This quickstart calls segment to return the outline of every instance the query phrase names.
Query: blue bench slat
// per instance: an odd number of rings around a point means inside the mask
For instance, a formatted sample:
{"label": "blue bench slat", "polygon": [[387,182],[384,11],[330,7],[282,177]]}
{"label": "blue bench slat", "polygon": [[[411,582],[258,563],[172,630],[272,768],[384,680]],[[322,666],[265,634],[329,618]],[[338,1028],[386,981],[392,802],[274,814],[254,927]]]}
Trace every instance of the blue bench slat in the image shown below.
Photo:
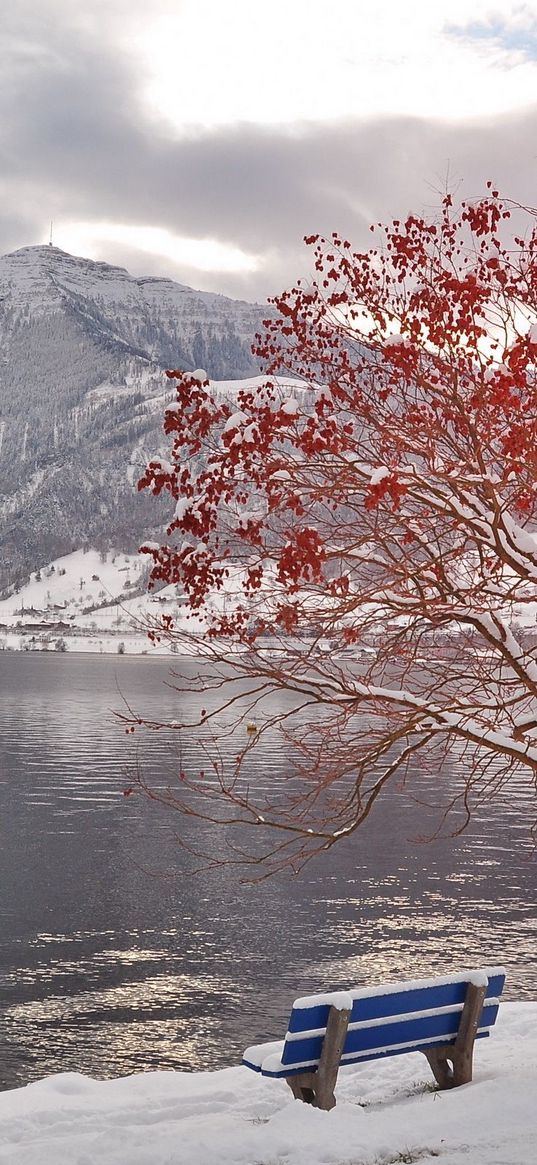
{"label": "blue bench slat", "polygon": [[[459,982],[441,983],[423,987],[408,988],[383,994],[365,995],[354,999],[350,1023],[369,1020],[464,1003],[468,982],[463,976]],[[315,1030],[326,1027],[330,1006],[327,1002],[306,1007],[293,1007],[288,1028],[289,1034]],[[496,998],[501,995],[505,980],[505,974],[496,973],[489,978],[486,998]]]}
{"label": "blue bench slat", "polygon": [[[452,1011],[390,1021],[348,1031],[342,1055],[343,1060],[350,1054],[372,1051],[400,1044],[412,1044],[444,1037],[443,1043],[454,1042],[461,1016],[461,1007]],[[324,1033],[285,1041],[281,1064],[288,1065],[309,1063],[317,1064],[321,1055]],[[490,1026],[495,1022],[498,1011],[498,1003],[492,1003],[483,1007],[480,1020],[480,1027]]]}
{"label": "blue bench slat", "polygon": [[[415,1045],[406,1047],[360,1054],[356,1053],[353,1058],[342,1062],[341,1067],[347,1066],[358,1063],[363,1063],[409,1053],[423,1051],[423,1045]],[[300,1075],[305,1069],[289,1066],[281,1069],[276,1072],[262,1072],[263,1076],[280,1079]],[[442,1047],[446,1042],[442,1040],[427,1042],[427,1047]],[[489,1030],[477,1032],[477,1039],[488,1038],[490,1034]],[[243,1064],[250,1067],[254,1066],[243,1060]],[[261,1072],[261,1068],[255,1067],[255,1071]]]}

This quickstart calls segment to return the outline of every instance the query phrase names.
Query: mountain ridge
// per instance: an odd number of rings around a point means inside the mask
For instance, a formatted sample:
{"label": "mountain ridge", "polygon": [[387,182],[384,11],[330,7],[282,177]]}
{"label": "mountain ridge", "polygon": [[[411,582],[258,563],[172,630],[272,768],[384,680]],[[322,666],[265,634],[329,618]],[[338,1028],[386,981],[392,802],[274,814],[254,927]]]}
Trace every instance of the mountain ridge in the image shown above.
{"label": "mountain ridge", "polygon": [[35,268],[39,259],[45,268],[51,268],[54,264],[66,274],[85,271],[110,281],[114,278],[132,287],[136,286],[140,288],[153,285],[158,285],[172,289],[176,293],[188,293],[206,302],[221,301],[255,307],[263,306],[243,300],[236,300],[217,292],[202,291],[181,283],[166,276],[134,276],[124,267],[82,256],[76,256],[50,244],[27,245],[0,256],[0,287],[10,268],[16,273],[20,273],[27,260],[30,268]]}

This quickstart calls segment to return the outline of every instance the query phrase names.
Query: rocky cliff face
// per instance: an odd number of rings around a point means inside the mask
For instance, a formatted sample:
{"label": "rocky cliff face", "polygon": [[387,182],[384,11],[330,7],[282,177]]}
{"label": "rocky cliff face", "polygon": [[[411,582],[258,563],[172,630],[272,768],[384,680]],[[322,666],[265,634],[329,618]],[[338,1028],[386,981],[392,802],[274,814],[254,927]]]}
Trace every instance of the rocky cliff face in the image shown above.
{"label": "rocky cliff face", "polygon": [[84,544],[130,550],[158,528],[161,517],[155,501],[137,493],[134,485],[144,462],[160,447],[162,411],[169,388],[162,373],[166,367],[205,368],[212,380],[241,379],[257,372],[249,347],[267,308],[192,289],[167,279],[133,278],[124,269],[68,255],[52,246],[28,247],[0,259],[0,593],[20,581],[33,569]]}

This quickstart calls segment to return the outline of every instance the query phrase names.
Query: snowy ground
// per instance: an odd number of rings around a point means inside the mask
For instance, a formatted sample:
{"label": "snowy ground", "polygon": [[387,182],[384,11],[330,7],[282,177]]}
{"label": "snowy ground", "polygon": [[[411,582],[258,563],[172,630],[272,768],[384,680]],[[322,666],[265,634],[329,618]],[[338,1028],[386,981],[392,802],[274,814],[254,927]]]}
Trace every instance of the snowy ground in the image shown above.
{"label": "snowy ground", "polygon": [[0,1096],[0,1162],[4,1165],[393,1165],[400,1162],[440,1162],[444,1165],[533,1165],[537,1159],[537,1003],[503,1004],[492,1038],[477,1043],[473,1083],[450,1092],[436,1093],[425,1058],[417,1053],[342,1071],[337,1091],[338,1106],[329,1114],[294,1101],[284,1082],[261,1079],[246,1068],[236,1067],[205,1074],[149,1073],[101,1083],[75,1074],[59,1075]]}

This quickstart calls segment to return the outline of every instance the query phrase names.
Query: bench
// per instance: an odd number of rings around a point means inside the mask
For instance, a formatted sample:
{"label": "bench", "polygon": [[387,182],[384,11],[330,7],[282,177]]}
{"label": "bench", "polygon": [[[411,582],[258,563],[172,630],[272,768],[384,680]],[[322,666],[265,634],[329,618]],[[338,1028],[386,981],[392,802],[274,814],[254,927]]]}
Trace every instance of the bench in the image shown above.
{"label": "bench", "polygon": [[486,968],[434,978],[299,998],[293,1004],[285,1040],[248,1047],[241,1063],[264,1076],[285,1079],[296,1098],[328,1111],[336,1104],[334,1093],[339,1067],[415,1051],[424,1052],[439,1087],[443,1089],[468,1083],[472,1078],[474,1040],[488,1036],[498,1014],[499,1000],[505,981],[505,969]]}

